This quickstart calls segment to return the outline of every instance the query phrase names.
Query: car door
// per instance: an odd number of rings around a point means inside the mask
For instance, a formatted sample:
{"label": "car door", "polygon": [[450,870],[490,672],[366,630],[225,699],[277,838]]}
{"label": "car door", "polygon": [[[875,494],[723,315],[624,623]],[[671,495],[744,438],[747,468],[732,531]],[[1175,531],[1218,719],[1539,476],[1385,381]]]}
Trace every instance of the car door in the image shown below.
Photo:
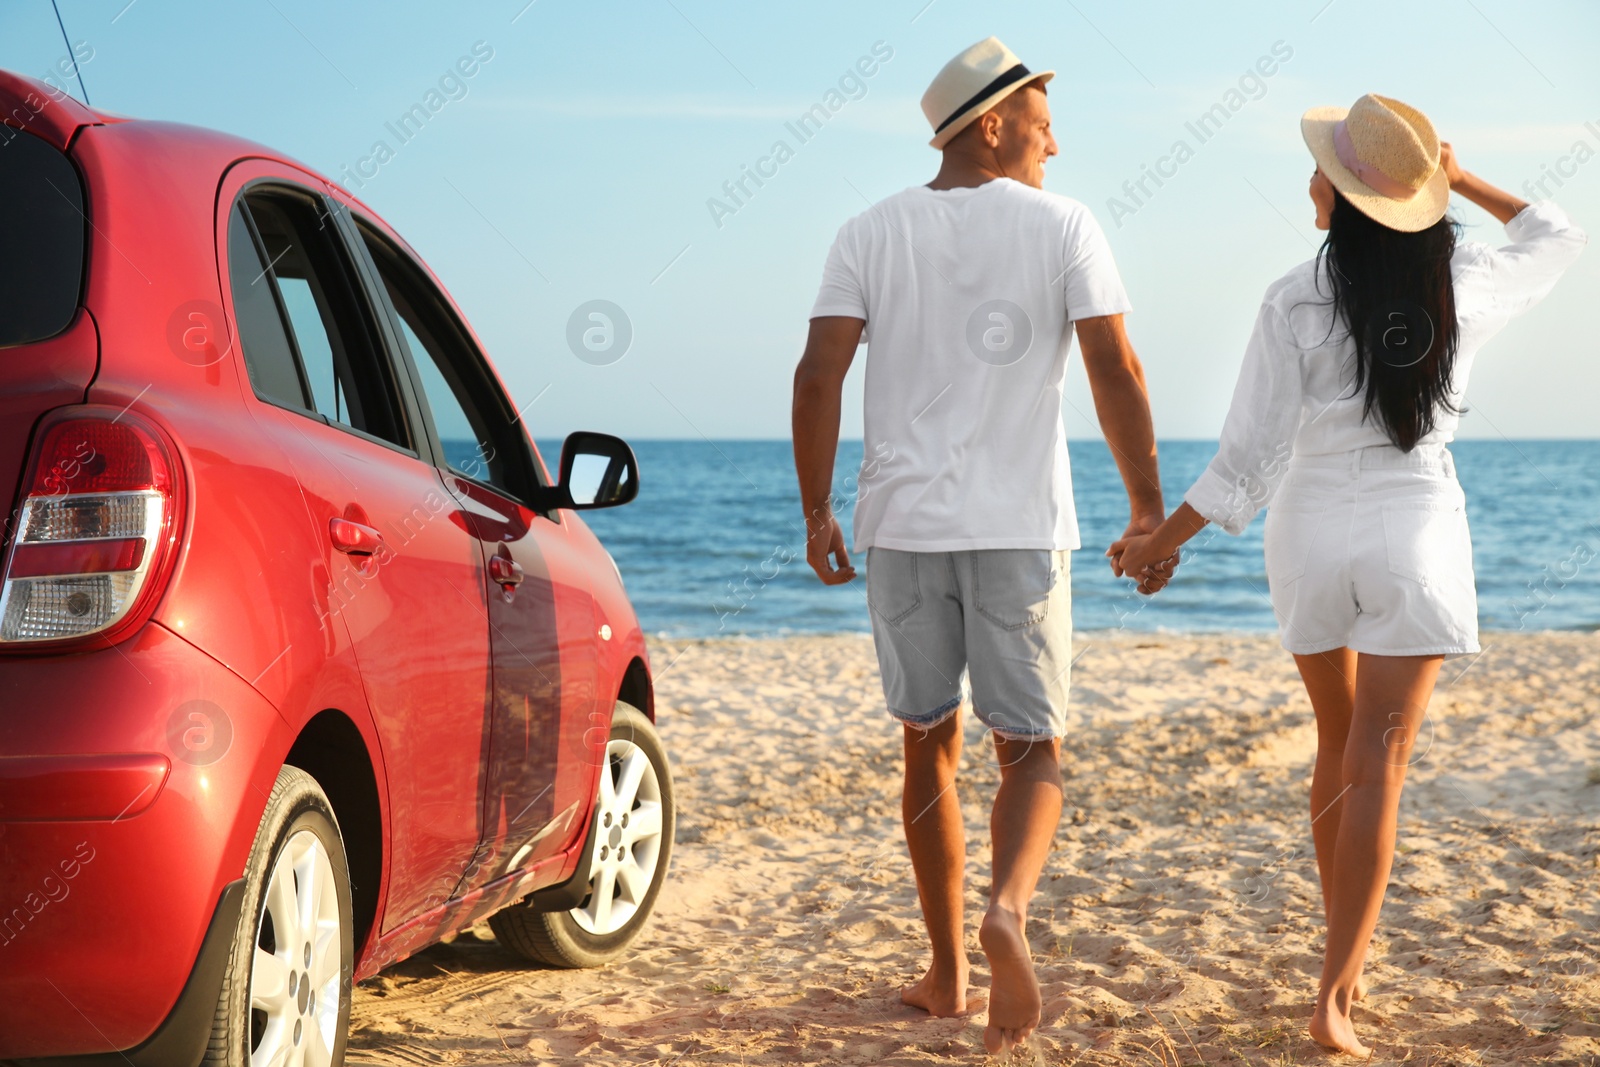
{"label": "car door", "polygon": [[479,854],[459,891],[468,891],[568,848],[582,830],[600,760],[591,741],[603,741],[611,707],[596,687],[598,642],[595,605],[561,513],[540,507],[546,488],[542,470],[519,417],[448,300],[406,250],[367,220],[353,218],[390,315],[441,458],[441,473],[484,552],[494,691]]}
{"label": "car door", "polygon": [[251,410],[277,442],[301,486],[308,517],[325,545],[324,557],[309,562],[328,594],[315,606],[325,625],[347,628],[383,753],[388,791],[387,887],[383,932],[449,900],[480,841],[479,808],[492,693],[482,553],[432,463],[408,380],[392,366],[381,340],[380,324],[351,252],[319,191],[284,180],[265,180],[246,186],[228,216],[230,288],[252,387],[261,403]]}

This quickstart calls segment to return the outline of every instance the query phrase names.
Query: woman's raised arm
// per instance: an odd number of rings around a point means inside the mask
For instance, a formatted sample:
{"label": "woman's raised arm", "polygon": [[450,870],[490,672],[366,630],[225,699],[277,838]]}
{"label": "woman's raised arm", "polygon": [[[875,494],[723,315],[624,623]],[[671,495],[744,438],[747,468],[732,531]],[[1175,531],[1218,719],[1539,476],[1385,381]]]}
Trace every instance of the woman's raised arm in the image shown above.
{"label": "woman's raised arm", "polygon": [[1466,198],[1497,218],[1505,227],[1511,243],[1493,250],[1491,261],[1496,300],[1500,310],[1507,318],[1527,310],[1544,298],[1586,245],[1587,237],[1553,201],[1531,204],[1461,168],[1449,143],[1441,144],[1441,162],[1453,192]]}

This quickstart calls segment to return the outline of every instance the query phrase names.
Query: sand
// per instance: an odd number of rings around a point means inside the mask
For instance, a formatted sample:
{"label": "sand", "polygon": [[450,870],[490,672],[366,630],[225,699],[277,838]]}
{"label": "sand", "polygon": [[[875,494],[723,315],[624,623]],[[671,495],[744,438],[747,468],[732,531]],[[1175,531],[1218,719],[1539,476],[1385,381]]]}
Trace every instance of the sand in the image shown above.
{"label": "sand", "polygon": [[[983,1062],[982,1015],[938,1021],[899,1004],[898,990],[920,974],[927,954],[899,820],[900,732],[885,717],[869,638],[841,636],[656,643],[659,726],[673,757],[681,807],[676,858],[656,916],[627,960],[598,972],[529,969],[499,947],[484,924],[366,981],[356,992],[349,1061],[356,1064],[905,1064]],[[1315,737],[1309,705],[1289,658],[1271,637],[1102,634],[1079,634],[1072,733],[1064,744],[1067,808],[1028,929],[1044,988],[1044,1026],[1019,1062],[1055,1064],[1354,1064],[1324,1052],[1304,1035],[1320,968],[1320,906],[1306,814]],[[1446,663],[1403,798],[1401,843],[1368,968],[1373,991],[1355,1018],[1378,1063],[1600,1065],[1600,634],[1486,635],[1483,655]],[[989,977],[975,934],[990,870],[986,818],[996,779],[992,748],[969,716],[961,785],[968,830],[968,946],[977,998]]]}

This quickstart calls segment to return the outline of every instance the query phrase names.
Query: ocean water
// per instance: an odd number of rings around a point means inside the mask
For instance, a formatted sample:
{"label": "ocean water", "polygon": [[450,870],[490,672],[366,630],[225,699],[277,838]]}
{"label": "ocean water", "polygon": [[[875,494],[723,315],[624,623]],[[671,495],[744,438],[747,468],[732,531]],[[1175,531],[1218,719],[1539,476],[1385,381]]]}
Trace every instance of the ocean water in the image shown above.
{"label": "ocean water", "polygon": [[[641,493],[635,503],[584,515],[614,556],[646,632],[673,637],[870,631],[863,576],[842,586],[824,587],[805,563],[803,526],[788,441],[643,441],[631,441],[640,462]],[[1600,441],[1463,441],[1451,446],[1468,501],[1483,629],[1600,629]],[[1101,553],[1126,525],[1126,496],[1105,442],[1085,439],[1070,443],[1075,495],[1084,547],[1072,557],[1074,625],[1085,630],[1127,629],[1149,632],[1274,631],[1261,548],[1261,517],[1239,538],[1209,527],[1191,542],[1176,580],[1154,599],[1137,596],[1128,581],[1114,577]],[[1212,441],[1169,441],[1159,444],[1165,496],[1172,507],[1215,452]],[[852,501],[862,442],[842,441],[833,481],[837,494]],[[540,442],[548,464],[555,468],[560,442]],[[838,513],[849,537],[851,507]]]}

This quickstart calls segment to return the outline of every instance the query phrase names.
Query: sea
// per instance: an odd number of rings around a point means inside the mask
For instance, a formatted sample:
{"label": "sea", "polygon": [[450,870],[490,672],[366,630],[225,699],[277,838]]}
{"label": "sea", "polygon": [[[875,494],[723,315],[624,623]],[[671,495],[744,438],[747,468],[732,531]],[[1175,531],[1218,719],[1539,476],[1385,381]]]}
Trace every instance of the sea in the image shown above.
{"label": "sea", "polygon": [[[584,518],[614,556],[645,632],[666,637],[753,636],[870,631],[862,559],[853,558],[859,577],[843,586],[823,586],[805,562],[803,526],[790,444],[787,440],[632,440],[640,469],[640,496],[627,506],[584,513]],[[1465,441],[1451,445],[1467,500],[1483,630],[1600,630],[1600,440]],[[1185,559],[1172,585],[1153,598],[1139,597],[1128,580],[1114,577],[1102,553],[1127,524],[1127,499],[1110,451],[1102,440],[1075,440],[1069,446],[1083,548],[1074,554],[1071,575],[1075,629],[1174,633],[1275,631],[1263,563],[1261,517],[1237,538],[1210,526],[1185,548]],[[1176,440],[1158,444],[1165,497],[1173,506],[1214,455],[1216,442]],[[845,440],[839,447],[834,484],[847,539],[863,443]],[[539,442],[552,470],[560,454],[560,442]]]}

